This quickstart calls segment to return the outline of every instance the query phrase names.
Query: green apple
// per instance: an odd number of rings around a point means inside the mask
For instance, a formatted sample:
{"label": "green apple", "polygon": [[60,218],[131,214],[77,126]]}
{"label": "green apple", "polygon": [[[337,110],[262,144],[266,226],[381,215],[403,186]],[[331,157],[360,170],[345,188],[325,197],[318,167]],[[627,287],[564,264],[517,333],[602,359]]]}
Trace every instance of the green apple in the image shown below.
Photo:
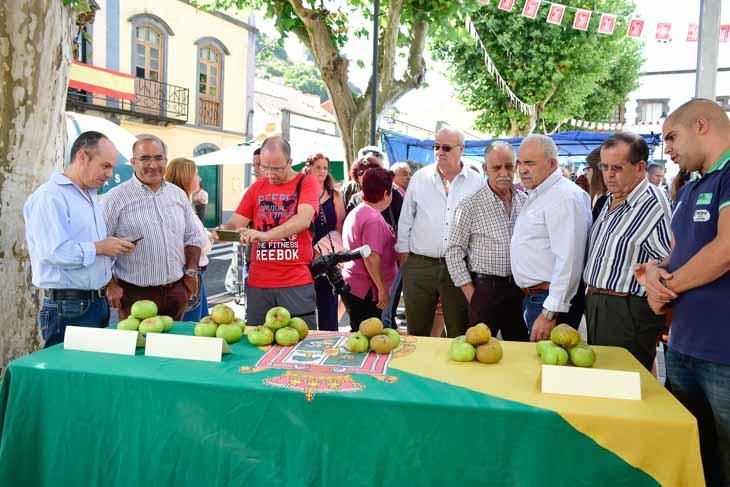
{"label": "green apple", "polygon": [[368,338],[361,334],[357,333],[350,336],[347,340],[345,344],[345,348],[349,351],[355,353],[360,353],[367,352],[369,347],[369,343]]}
{"label": "green apple", "polygon": [[216,331],[216,337],[223,338],[226,342],[230,344],[238,342],[241,339],[242,333],[240,326],[233,324],[223,324],[219,325]]}
{"label": "green apple", "polygon": [[266,314],[265,319],[264,326],[273,330],[277,330],[286,326],[291,318],[290,312],[284,307],[277,306],[270,309]]}
{"label": "green apple", "polygon": [[139,327],[140,321],[132,317],[130,317],[117,323],[117,329],[124,330],[137,331]]}
{"label": "green apple", "polygon": [[162,333],[164,330],[164,323],[159,317],[155,316],[143,320],[140,324],[138,329],[144,336],[148,333]]}
{"label": "green apple", "polygon": [[241,329],[242,333],[245,332],[246,324],[246,323],[244,320],[240,319],[237,318],[232,321],[231,324],[239,326]]}
{"label": "green apple", "polygon": [[581,338],[577,330],[566,324],[560,324],[552,329],[550,336],[551,341],[557,345],[559,345],[568,348],[575,346],[580,342]]}
{"label": "green apple", "polygon": [[576,346],[571,348],[569,352],[571,362],[576,366],[581,367],[592,367],[595,362],[595,352],[589,347],[585,346]]}
{"label": "green apple", "polygon": [[543,351],[541,358],[544,364],[553,365],[567,365],[569,358],[568,352],[563,348],[557,345],[552,347],[546,347]]}
{"label": "green apple", "polygon": [[209,315],[206,316],[201,318],[198,322],[199,323],[212,323],[216,324],[212,317]]}
{"label": "green apple", "polygon": [[155,302],[148,300],[141,300],[134,303],[131,308],[131,316],[137,319],[142,320],[156,316],[158,312],[157,306]]}
{"label": "green apple", "polygon": [[537,341],[536,348],[537,355],[541,357],[545,349],[550,347],[557,346],[550,340],[542,340],[538,342]]}
{"label": "green apple", "polygon": [[276,330],[275,337],[276,343],[282,346],[291,346],[295,344],[299,341],[299,333],[296,329],[289,327],[284,327]]}
{"label": "green apple", "polygon": [[159,317],[162,321],[164,326],[164,332],[170,331],[173,328],[174,322],[173,318],[169,316],[164,315],[160,315]]}
{"label": "green apple", "polygon": [[274,334],[272,330],[263,326],[253,327],[254,328],[249,327],[249,330],[247,334],[248,339],[251,344],[257,346],[263,346],[270,345],[274,340]]}
{"label": "green apple", "polygon": [[390,328],[386,328],[383,330],[383,334],[388,336],[391,340],[393,343],[393,350],[395,350],[400,345],[401,339],[400,334],[394,329]]}
{"label": "green apple", "polygon": [[287,326],[296,329],[299,335],[300,340],[304,339],[308,335],[309,331],[308,326],[304,320],[298,317],[292,317],[289,321]]}
{"label": "green apple", "polygon": [[210,337],[215,337],[218,326],[214,323],[208,323],[198,322],[194,328],[194,332],[195,336]]}
{"label": "green apple", "polygon": [[223,304],[218,304],[213,307],[210,314],[211,318],[218,324],[229,324],[235,319],[235,315],[233,310],[229,307]]}
{"label": "green apple", "polygon": [[474,346],[465,341],[455,341],[451,343],[450,352],[450,358],[455,361],[460,362],[468,362],[473,361],[476,355],[476,350]]}

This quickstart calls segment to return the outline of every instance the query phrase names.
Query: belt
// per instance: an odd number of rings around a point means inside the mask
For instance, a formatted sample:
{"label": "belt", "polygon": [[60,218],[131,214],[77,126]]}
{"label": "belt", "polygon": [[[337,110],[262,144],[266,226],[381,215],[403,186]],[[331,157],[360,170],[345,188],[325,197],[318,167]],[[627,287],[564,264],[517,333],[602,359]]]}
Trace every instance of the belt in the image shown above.
{"label": "belt", "polygon": [[502,276],[472,272],[471,275],[472,279],[476,281],[495,281],[509,283],[514,283],[514,280],[512,276]]}
{"label": "belt", "polygon": [[442,257],[436,258],[422,255],[413,253],[409,253],[409,256],[412,257],[422,258],[422,259],[440,263],[442,264],[446,264],[446,261],[444,257]]}
{"label": "belt", "polygon": [[549,291],[550,283],[544,282],[536,285],[525,288],[521,288],[522,292],[526,295],[533,295],[542,294]]}
{"label": "belt", "polygon": [[586,294],[589,295],[602,294],[612,296],[621,297],[625,297],[629,296],[629,293],[618,292],[608,289],[598,288],[591,286],[587,286],[586,290]]}
{"label": "belt", "polygon": [[102,288],[97,290],[87,290],[65,289],[45,289],[45,297],[51,300],[57,301],[62,300],[93,300],[103,298],[106,296],[106,288]]}

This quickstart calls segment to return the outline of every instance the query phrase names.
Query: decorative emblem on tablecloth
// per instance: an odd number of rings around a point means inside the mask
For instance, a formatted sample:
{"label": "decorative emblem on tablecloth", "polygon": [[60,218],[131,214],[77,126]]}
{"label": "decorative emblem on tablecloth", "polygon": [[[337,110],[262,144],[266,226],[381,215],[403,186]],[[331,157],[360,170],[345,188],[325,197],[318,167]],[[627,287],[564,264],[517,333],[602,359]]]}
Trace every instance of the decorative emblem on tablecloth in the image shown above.
{"label": "decorative emblem on tablecloth", "polygon": [[312,402],[316,393],[351,392],[357,392],[363,390],[364,386],[353,379],[351,375],[347,374],[338,374],[292,371],[289,370],[280,376],[265,379],[263,383],[275,387],[304,392],[307,402]]}

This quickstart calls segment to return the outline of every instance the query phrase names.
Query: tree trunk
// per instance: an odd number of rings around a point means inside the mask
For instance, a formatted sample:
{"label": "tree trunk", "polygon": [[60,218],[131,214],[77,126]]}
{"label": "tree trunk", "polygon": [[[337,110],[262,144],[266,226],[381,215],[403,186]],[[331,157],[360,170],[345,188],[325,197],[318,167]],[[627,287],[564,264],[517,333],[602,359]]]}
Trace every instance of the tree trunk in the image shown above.
{"label": "tree trunk", "polygon": [[40,305],[40,292],[31,286],[31,273],[22,212],[23,205],[29,194],[49,177],[54,168],[62,166],[66,139],[64,112],[75,14],[59,0],[5,0],[0,12],[0,280],[2,286],[0,308],[0,369],[14,358],[31,352],[39,346],[39,335],[36,318]]}

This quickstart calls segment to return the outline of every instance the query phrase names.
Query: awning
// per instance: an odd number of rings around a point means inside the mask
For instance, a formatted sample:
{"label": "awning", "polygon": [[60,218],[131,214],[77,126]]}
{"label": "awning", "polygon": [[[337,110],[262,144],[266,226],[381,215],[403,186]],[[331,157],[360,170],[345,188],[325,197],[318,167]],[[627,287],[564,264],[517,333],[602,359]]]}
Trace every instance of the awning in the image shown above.
{"label": "awning", "polygon": [[69,87],[89,92],[127,100],[134,101],[135,97],[135,91],[134,76],[124,73],[94,66],[74,61],[71,67]]}

